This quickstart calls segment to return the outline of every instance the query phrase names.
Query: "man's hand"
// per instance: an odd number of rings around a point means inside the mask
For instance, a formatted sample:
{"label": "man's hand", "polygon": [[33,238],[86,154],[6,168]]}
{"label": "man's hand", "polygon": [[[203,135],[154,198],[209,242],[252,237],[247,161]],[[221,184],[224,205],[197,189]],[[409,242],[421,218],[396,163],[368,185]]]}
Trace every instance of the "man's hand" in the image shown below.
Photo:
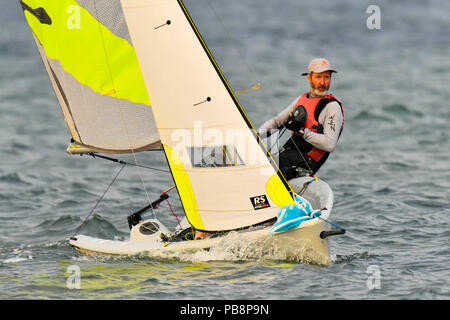
{"label": "man's hand", "polygon": [[[303,137],[304,133],[304,129],[305,129],[304,127],[302,128],[297,132],[293,131],[290,132],[294,135],[298,136]],[[290,113],[290,117],[292,117],[292,113]]]}
{"label": "man's hand", "polygon": [[298,106],[294,112],[289,112],[289,117],[287,121],[284,126],[288,129],[297,132],[302,130],[307,119],[307,112],[304,106],[300,105],[301,106]]}

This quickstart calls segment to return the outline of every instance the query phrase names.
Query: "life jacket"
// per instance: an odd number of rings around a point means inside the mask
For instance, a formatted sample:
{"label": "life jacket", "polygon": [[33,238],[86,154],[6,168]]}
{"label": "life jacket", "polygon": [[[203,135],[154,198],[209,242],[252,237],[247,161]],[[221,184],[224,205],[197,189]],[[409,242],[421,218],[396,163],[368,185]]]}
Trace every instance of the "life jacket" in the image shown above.
{"label": "life jacket", "polygon": [[[339,135],[341,134],[344,124],[345,117],[343,104],[332,94],[319,97],[310,97],[309,93],[304,93],[298,100],[295,107],[296,108],[301,105],[307,110],[307,119],[304,127],[318,133],[323,133],[323,125],[318,122],[319,116],[322,111],[329,102],[336,101],[340,105],[343,117],[343,121]],[[301,136],[293,135],[284,146],[285,149],[299,150],[304,155],[315,161],[314,162],[316,168],[312,168],[315,173],[323,164],[329,156],[329,152],[317,148],[304,140]]]}

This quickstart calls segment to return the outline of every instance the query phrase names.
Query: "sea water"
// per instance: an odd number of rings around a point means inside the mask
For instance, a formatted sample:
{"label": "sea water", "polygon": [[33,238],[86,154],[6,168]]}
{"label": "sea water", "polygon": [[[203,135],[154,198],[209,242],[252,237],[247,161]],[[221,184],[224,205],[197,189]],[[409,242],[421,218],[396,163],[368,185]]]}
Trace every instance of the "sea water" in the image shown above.
{"label": "sea water", "polygon": [[[345,235],[330,238],[331,265],[326,267],[286,260],[275,252],[265,252],[257,246],[250,248],[231,242],[208,251],[156,258],[145,255],[126,257],[92,257],[77,253],[67,242],[83,222],[120,168],[118,164],[85,156],[69,156],[65,151],[70,135],[20,7],[16,0],[4,3],[1,10],[0,55],[0,299],[266,299],[449,299],[450,271],[449,232],[450,144],[449,140],[450,26],[449,1],[333,1],[189,0],[186,5],[202,35],[233,90],[245,90],[260,82],[263,88],[236,95],[255,128],[274,116],[309,87],[302,75],[310,60],[316,56],[328,58],[338,71],[332,78],[330,91],[342,100],[346,110],[345,127],[337,147],[318,174],[334,190],[335,202],[330,219],[347,230]],[[127,166],[83,227],[80,233],[107,239],[127,239],[129,233],[126,216],[149,203],[145,189],[153,200],[173,184],[170,174]],[[165,156],[159,152],[137,153],[138,163],[165,169]],[[155,213],[167,226],[174,227],[177,222],[165,201]],[[182,217],[182,208],[175,192],[169,200],[176,214]],[[122,160],[134,162],[133,156],[120,156]]]}

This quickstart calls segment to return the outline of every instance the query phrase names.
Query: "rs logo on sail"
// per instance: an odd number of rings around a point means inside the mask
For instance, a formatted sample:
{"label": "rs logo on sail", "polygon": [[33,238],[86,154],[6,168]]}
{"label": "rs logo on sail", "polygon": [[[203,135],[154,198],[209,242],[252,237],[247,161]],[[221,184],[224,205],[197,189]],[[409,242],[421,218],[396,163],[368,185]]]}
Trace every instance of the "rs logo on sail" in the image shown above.
{"label": "rs logo on sail", "polygon": [[251,197],[250,199],[255,210],[266,208],[271,206],[270,205],[266,196],[267,195],[259,195],[261,196]]}

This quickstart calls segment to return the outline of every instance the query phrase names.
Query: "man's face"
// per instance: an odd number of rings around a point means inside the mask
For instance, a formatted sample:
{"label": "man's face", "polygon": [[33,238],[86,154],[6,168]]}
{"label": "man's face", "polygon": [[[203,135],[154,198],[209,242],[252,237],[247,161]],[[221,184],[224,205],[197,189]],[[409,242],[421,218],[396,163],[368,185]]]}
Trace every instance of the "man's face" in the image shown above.
{"label": "man's face", "polygon": [[321,73],[315,73],[313,72],[307,75],[311,88],[311,95],[314,96],[323,96],[327,95],[330,84],[331,76],[331,71],[325,71]]}

